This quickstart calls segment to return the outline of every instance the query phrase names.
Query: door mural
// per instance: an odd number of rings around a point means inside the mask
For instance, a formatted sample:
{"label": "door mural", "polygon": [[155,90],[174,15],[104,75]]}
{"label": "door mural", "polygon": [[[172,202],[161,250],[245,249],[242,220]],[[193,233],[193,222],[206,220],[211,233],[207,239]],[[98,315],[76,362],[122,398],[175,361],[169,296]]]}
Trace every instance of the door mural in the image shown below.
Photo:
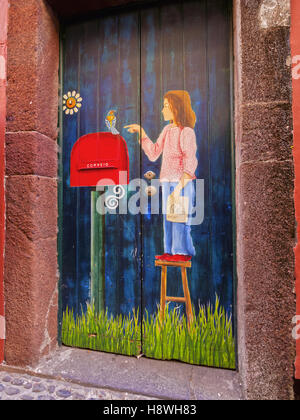
{"label": "door mural", "polygon": [[227,0],[185,1],[104,15],[94,20],[68,25],[64,35],[62,122],[60,249],[61,283],[61,342],[66,345],[122,354],[181,361],[195,364],[235,369],[234,308],[234,256],[231,121],[231,12]]}

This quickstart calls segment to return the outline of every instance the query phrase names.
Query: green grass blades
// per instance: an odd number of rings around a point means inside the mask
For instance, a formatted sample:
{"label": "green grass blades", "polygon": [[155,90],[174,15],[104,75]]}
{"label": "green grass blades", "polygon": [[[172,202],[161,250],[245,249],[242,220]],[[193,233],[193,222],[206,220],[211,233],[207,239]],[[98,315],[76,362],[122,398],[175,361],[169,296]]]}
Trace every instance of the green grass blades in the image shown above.
{"label": "green grass blades", "polygon": [[205,307],[200,305],[197,317],[193,307],[193,320],[189,326],[185,315],[180,316],[178,309],[170,310],[169,305],[167,305],[163,321],[160,318],[159,307],[156,314],[150,315],[146,312],[143,322],[143,353],[148,357],[166,360],[179,360],[191,364],[211,366],[231,369],[235,369],[235,343],[233,335],[231,318],[225,312],[224,308],[220,307],[218,296],[216,300],[214,307],[210,304]]}
{"label": "green grass blades", "polygon": [[107,352],[129,355],[139,355],[141,352],[141,328],[139,322],[139,311],[134,312],[127,317],[120,315],[116,317],[108,317],[108,313],[103,311],[97,314],[93,305],[87,305],[87,310],[84,314],[83,310],[81,315],[74,317],[73,310],[67,308],[63,315],[62,326],[62,343],[69,346],[84,348]]}
{"label": "green grass blades", "polygon": [[79,316],[74,317],[73,311],[67,308],[63,315],[62,336],[62,342],[66,345],[91,349],[127,355],[138,355],[142,352],[147,357],[164,360],[178,360],[192,364],[218,367],[222,368],[235,369],[235,343],[233,335],[231,318],[220,305],[218,296],[214,305],[199,306],[198,314],[193,307],[193,320],[189,325],[186,316],[180,314],[179,308],[171,309],[168,304],[165,311],[165,316],[161,318],[159,305],[156,313],[150,315],[146,310],[142,321],[143,339],[141,339],[141,328],[139,310],[133,312],[126,317],[120,315],[116,317],[108,317],[108,313],[103,311],[97,314],[93,306],[88,305],[86,313]]}

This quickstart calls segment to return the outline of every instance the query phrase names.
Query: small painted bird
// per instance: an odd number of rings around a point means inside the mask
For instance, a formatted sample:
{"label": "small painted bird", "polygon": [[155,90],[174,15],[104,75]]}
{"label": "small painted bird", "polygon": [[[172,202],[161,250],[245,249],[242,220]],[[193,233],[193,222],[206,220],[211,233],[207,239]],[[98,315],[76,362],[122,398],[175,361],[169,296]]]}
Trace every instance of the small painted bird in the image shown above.
{"label": "small painted bird", "polygon": [[116,125],[116,119],[115,112],[117,111],[111,110],[110,110],[105,120],[106,125],[109,130],[110,130],[112,134],[119,134],[115,127]]}

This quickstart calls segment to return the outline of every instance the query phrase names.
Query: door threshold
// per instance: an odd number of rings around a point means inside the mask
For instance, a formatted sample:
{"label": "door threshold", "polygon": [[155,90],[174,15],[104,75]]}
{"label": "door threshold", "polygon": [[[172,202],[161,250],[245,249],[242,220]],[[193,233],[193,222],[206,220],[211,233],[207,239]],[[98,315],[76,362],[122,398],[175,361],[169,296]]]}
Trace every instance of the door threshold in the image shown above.
{"label": "door threshold", "polygon": [[243,399],[241,383],[239,373],[234,371],[191,365],[174,361],[165,361],[150,359],[144,357],[138,358],[60,346],[51,355],[46,357],[31,371],[35,374],[57,378],[82,385],[107,389],[161,399],[170,400],[238,400]]}

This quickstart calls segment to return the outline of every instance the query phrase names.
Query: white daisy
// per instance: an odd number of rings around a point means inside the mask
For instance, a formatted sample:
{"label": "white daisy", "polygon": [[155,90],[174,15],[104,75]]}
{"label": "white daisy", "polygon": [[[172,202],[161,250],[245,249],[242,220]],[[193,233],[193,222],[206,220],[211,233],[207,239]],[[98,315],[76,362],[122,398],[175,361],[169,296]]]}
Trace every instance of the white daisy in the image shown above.
{"label": "white daisy", "polygon": [[78,113],[79,110],[82,106],[82,99],[79,93],[78,93],[74,90],[71,92],[70,90],[67,94],[63,95],[63,111],[64,111],[66,115],[73,115],[74,113]]}

